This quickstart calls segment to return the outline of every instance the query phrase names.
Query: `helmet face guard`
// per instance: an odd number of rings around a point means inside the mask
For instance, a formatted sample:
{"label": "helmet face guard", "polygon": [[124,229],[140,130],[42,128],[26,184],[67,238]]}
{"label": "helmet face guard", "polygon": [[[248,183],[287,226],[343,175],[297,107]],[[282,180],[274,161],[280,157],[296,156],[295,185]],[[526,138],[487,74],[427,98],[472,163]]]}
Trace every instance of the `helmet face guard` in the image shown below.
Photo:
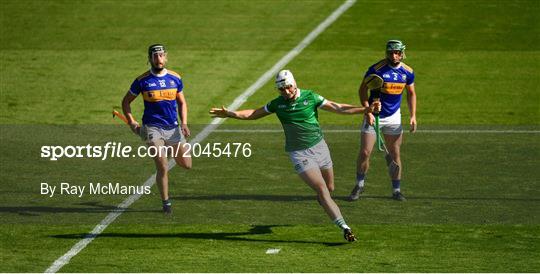
{"label": "helmet face guard", "polygon": [[148,60],[152,67],[153,68],[157,70],[161,70],[163,68],[155,67],[154,66],[154,56],[158,55],[159,54],[163,54],[166,63],[167,57],[167,52],[164,45],[162,44],[154,44],[148,47]]}
{"label": "helmet face guard", "polygon": [[156,53],[166,53],[166,50],[164,45],[162,44],[154,44],[150,46],[149,45],[148,52],[148,57],[151,58],[152,58],[152,55]]}
{"label": "helmet face guard", "polygon": [[289,86],[292,86],[296,84],[293,74],[288,70],[281,70],[276,76],[275,80],[276,88],[279,89],[285,88]]}
{"label": "helmet face guard", "polygon": [[399,51],[402,53],[401,57],[399,61],[401,61],[406,58],[405,51],[406,47],[404,43],[402,41],[398,40],[389,40],[386,45],[386,50],[387,58],[390,56],[388,55],[395,51]]}

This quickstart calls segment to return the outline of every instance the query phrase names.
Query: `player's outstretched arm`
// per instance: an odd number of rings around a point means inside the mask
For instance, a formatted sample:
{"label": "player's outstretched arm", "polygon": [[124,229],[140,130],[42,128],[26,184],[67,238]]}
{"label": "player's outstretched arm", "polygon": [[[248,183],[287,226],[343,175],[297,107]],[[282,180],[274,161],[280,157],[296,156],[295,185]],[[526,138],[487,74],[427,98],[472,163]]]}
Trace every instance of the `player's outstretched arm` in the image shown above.
{"label": "player's outstretched arm", "polygon": [[253,120],[261,118],[270,114],[270,113],[266,111],[263,107],[256,109],[250,109],[234,111],[230,111],[223,106],[220,108],[213,108],[209,111],[210,115],[214,118],[232,118],[242,120]]}
{"label": "player's outstretched arm", "polygon": [[332,112],[340,114],[355,114],[372,113],[376,109],[378,110],[380,107],[380,102],[375,102],[370,106],[368,107],[354,106],[355,105],[337,103],[332,101],[327,100],[325,104],[321,106],[321,109]]}

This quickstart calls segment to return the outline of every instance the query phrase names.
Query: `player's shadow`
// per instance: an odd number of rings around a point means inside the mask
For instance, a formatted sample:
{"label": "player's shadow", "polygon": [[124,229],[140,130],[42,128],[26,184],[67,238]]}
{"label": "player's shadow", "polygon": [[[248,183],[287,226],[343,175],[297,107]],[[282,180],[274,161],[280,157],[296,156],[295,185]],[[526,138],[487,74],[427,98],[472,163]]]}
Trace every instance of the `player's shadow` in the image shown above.
{"label": "player's shadow", "polygon": [[289,226],[291,225],[257,225],[245,232],[218,232],[214,233],[210,232],[192,233],[116,233],[116,232],[96,234],[69,234],[53,235],[50,237],[65,239],[105,238],[130,238],[134,239],[145,238],[183,238],[190,239],[213,240],[234,241],[257,242],[280,243],[320,244],[326,246],[340,246],[348,243],[345,242],[325,242],[317,241],[295,240],[264,239],[258,238],[253,238],[241,237],[244,236],[267,235],[274,233],[272,231],[272,227]]}
{"label": "player's shadow", "polygon": [[86,202],[84,203],[79,203],[74,206],[70,207],[39,206],[22,206],[0,207],[0,212],[4,212],[13,213],[26,216],[39,216],[43,213],[107,213],[120,211],[127,212],[159,212],[162,210],[134,210],[127,208],[119,208],[116,206],[107,205],[103,205],[98,202]]}

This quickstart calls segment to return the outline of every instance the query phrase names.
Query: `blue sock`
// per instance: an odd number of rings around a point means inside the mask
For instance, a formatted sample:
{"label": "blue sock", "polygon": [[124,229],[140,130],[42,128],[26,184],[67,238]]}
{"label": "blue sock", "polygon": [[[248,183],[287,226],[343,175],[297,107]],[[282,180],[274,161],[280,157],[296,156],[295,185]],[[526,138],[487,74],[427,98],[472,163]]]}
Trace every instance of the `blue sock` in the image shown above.
{"label": "blue sock", "polygon": [[357,185],[361,187],[365,186],[364,185],[365,174],[363,173],[358,173],[357,171],[356,179]]}
{"label": "blue sock", "polygon": [[400,180],[392,180],[392,185],[394,193],[395,192],[400,191]]}

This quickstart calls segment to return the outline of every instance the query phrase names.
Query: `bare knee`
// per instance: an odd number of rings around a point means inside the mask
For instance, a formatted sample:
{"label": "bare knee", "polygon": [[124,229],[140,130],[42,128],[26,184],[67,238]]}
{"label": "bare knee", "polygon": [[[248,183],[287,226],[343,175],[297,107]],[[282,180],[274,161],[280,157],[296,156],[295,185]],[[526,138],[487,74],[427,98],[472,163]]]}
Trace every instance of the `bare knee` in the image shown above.
{"label": "bare knee", "polygon": [[398,146],[396,147],[392,147],[389,152],[389,153],[394,160],[395,161],[400,161],[400,147]]}
{"label": "bare knee", "polygon": [[335,188],[334,184],[331,184],[327,185],[327,187],[329,192],[333,192]]}
{"label": "bare knee", "polygon": [[323,177],[325,184],[329,192],[333,192],[335,187],[334,186],[334,176],[332,167],[327,169],[321,169],[321,173]]}
{"label": "bare knee", "polygon": [[400,154],[399,153],[395,153],[391,155],[394,161],[395,161],[399,163],[401,162],[400,158]]}
{"label": "bare knee", "polygon": [[167,176],[168,174],[168,168],[165,167],[161,165],[158,165],[156,166],[157,176]]}
{"label": "bare knee", "polygon": [[174,154],[174,159],[177,165],[183,168],[188,170],[192,168],[192,159],[189,151],[185,144],[181,143],[179,143],[176,147],[175,156]]}
{"label": "bare knee", "polygon": [[183,168],[188,170],[192,168],[192,163],[191,158],[175,158],[175,162],[180,166]]}
{"label": "bare knee", "polygon": [[315,189],[317,193],[318,199],[321,201],[325,200],[330,197],[330,190],[327,186],[321,185],[323,186],[320,186]]}
{"label": "bare knee", "polygon": [[181,164],[181,168],[182,167],[187,170],[188,170],[192,168],[192,164],[191,161],[186,163]]}
{"label": "bare knee", "polygon": [[371,152],[370,150],[366,149],[361,149],[359,153],[359,160],[361,161],[365,161],[369,159]]}
{"label": "bare knee", "polygon": [[158,173],[159,174],[164,174],[166,175],[168,171],[168,164],[166,159],[160,158],[154,158],[155,166],[156,166],[156,170]]}
{"label": "bare knee", "polygon": [[357,168],[357,172],[359,172],[366,173],[369,168],[369,159],[371,152],[370,150],[362,149],[361,149],[358,155]]}

